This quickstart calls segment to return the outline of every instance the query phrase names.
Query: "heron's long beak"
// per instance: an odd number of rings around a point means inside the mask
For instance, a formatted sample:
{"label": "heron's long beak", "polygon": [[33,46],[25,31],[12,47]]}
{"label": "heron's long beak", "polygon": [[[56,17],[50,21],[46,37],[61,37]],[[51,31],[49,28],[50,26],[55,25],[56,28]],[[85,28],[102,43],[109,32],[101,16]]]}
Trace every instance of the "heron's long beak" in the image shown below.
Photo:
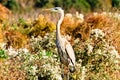
{"label": "heron's long beak", "polygon": [[55,12],[59,12],[57,11],[53,8],[49,8],[51,9],[42,9],[45,11]]}
{"label": "heron's long beak", "polygon": [[51,9],[42,9],[42,11],[51,11]]}
{"label": "heron's long beak", "polygon": [[50,9],[42,9],[45,11],[50,11]]}

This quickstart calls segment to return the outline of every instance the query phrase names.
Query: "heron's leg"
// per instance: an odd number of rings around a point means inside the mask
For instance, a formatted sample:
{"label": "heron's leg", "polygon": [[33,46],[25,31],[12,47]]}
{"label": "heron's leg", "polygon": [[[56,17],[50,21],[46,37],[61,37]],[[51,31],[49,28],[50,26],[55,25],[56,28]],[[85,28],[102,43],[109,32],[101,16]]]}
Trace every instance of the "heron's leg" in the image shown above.
{"label": "heron's leg", "polygon": [[63,79],[64,77],[64,68],[63,64],[60,65],[61,69],[61,75]]}
{"label": "heron's leg", "polygon": [[66,67],[66,66],[62,64],[60,65],[62,73],[61,75],[63,79],[64,80],[69,80],[69,76],[68,67]]}
{"label": "heron's leg", "polygon": [[71,79],[69,77],[69,70],[67,73],[67,80]]}
{"label": "heron's leg", "polygon": [[67,66],[64,66],[64,76],[63,80],[69,80],[69,70]]}
{"label": "heron's leg", "polygon": [[69,76],[70,76],[69,68],[67,66],[67,80],[71,79],[70,78]]}

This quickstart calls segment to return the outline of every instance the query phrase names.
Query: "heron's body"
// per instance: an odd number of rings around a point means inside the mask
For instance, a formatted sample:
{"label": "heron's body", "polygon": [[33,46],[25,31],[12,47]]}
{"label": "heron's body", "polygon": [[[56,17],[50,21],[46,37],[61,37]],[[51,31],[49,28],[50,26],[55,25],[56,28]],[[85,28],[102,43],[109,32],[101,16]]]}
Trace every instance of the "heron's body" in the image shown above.
{"label": "heron's body", "polygon": [[64,10],[60,9],[62,8],[57,7],[58,10],[59,8],[59,12],[57,13],[60,13],[60,17],[61,15],[60,19],[57,24],[56,29],[56,45],[58,49],[58,54],[59,52],[60,59],[63,64],[67,66],[70,66],[72,69],[69,70],[72,72],[76,71],[75,70],[75,57],[73,49],[70,43],[61,35],[60,31],[60,27],[64,18]]}
{"label": "heron's body", "polygon": [[56,44],[60,58],[62,64],[66,65],[68,68],[69,66],[70,72],[74,72],[75,70],[75,55],[72,47],[70,43],[61,35],[60,31],[60,27],[64,18],[64,10],[63,9],[59,7],[54,7],[56,8],[52,8],[50,9],[51,11],[60,13],[60,18],[56,26]]}
{"label": "heron's body", "polygon": [[[74,65],[75,66],[74,62],[75,64],[75,56],[74,58],[75,55],[74,54],[70,54],[70,55],[67,53],[74,53],[74,52],[71,45],[70,44],[65,38],[61,38],[63,39],[60,39],[60,42],[58,39],[57,44],[58,52],[60,56],[61,60],[62,63],[67,66],[70,65],[72,65],[70,66]],[[73,57],[72,59],[70,58]],[[70,64],[70,63],[71,63],[72,64]]]}

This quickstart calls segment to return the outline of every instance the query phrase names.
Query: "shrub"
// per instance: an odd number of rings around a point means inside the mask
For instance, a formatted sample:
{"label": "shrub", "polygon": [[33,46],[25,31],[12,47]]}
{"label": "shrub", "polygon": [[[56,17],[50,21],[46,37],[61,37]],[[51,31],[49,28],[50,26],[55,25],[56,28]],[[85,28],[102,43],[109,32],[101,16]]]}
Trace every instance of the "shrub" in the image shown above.
{"label": "shrub", "polygon": [[29,48],[32,53],[36,53],[40,51],[41,50],[49,51],[55,54],[57,53],[57,51],[55,41],[55,32],[51,32],[53,33],[47,33],[43,38],[40,36],[36,38],[32,36],[32,38],[31,38],[29,43],[31,43],[29,45],[31,46]]}
{"label": "shrub", "polygon": [[[77,64],[81,63],[81,67],[82,71],[79,69],[81,71],[77,71],[76,74],[78,73],[80,75],[81,73],[81,77],[77,76],[78,79],[81,79],[84,75],[84,79],[87,80],[91,79],[94,80],[103,80],[116,79],[117,75],[115,75],[115,73],[119,73],[119,66],[118,66],[120,63],[119,64],[120,57],[118,53],[115,49],[116,48],[112,46],[106,41],[105,36],[105,35],[101,30],[97,29],[93,29],[95,30],[92,30],[91,37],[90,39],[84,42],[82,42],[75,40],[76,41],[74,47],[75,52],[76,54],[76,58],[78,63]],[[80,72],[84,71],[84,73],[83,74]],[[112,76],[113,75],[115,76]]]}
{"label": "shrub", "polygon": [[39,36],[37,35],[44,36],[46,33],[54,31],[56,28],[55,24],[43,15],[39,15],[38,19],[34,21],[33,21],[32,25],[33,25],[30,30],[29,35],[32,36]]}
{"label": "shrub", "polygon": [[4,37],[5,35],[4,39],[4,43],[5,41],[7,43],[6,48],[10,47],[11,46],[14,48],[19,49],[17,48],[25,47],[27,43],[28,38],[27,37],[27,36],[22,34],[19,32],[12,30],[10,30],[6,31],[8,30],[4,31]]}

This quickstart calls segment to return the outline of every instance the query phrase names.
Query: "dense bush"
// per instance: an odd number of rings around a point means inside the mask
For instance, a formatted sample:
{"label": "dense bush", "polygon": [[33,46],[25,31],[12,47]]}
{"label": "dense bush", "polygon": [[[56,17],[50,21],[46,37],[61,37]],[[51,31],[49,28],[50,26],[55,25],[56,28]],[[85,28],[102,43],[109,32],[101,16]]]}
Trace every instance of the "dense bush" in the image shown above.
{"label": "dense bush", "polygon": [[[61,73],[60,62],[56,49],[55,45],[55,32],[53,33],[49,33],[43,38],[40,37],[34,38],[31,39],[31,45],[35,53],[33,54],[29,51],[23,48],[18,50],[18,54],[14,57],[11,57],[6,61],[10,64],[6,64],[2,63],[3,64],[0,68],[1,75],[0,73],[1,80],[2,79],[8,79],[9,76],[9,79],[13,79],[13,75],[14,77],[14,79],[21,79],[20,78],[32,80],[41,79],[46,79],[50,80],[53,79],[58,80],[62,80]],[[73,47],[74,47],[75,52],[76,56],[76,67],[77,71],[69,76],[73,78],[79,80],[83,79],[88,80],[92,79],[93,80],[114,80],[114,79],[119,80],[119,78],[117,79],[115,78],[118,77],[119,69],[119,58],[120,58],[117,51],[116,52],[115,48],[108,43],[105,38],[105,35],[101,30],[97,29],[93,29],[91,33],[90,39],[84,42],[79,41],[81,40],[76,39],[74,43],[75,43]],[[8,76],[9,73],[11,73],[12,74]],[[11,52],[15,52],[13,51],[11,50]],[[54,36],[54,37],[50,37],[53,36]],[[49,40],[50,38],[50,42]],[[12,71],[13,70],[15,71]],[[5,73],[7,74],[4,74]]]}
{"label": "dense bush", "polygon": [[42,15],[38,15],[40,16],[35,20],[34,21],[32,24],[32,26],[29,32],[30,37],[31,35],[34,36],[38,36],[39,35],[44,36],[47,32],[51,32],[56,29],[56,28],[55,24],[51,21],[48,19],[50,18],[48,18],[41,14]]}

